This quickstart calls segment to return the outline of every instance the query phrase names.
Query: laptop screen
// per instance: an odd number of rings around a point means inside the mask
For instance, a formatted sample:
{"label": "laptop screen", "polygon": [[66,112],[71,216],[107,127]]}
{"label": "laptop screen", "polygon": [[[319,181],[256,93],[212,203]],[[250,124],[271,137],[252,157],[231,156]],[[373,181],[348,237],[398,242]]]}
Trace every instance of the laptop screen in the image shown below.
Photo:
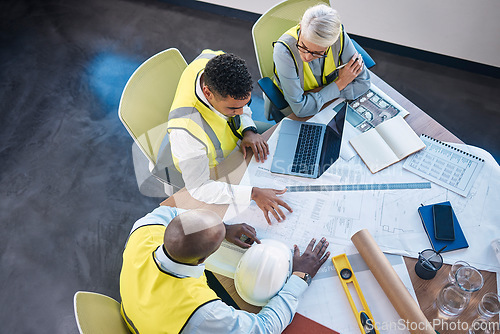
{"label": "laptop screen", "polygon": [[348,104],[346,103],[342,103],[344,104],[339,104],[335,109],[339,108],[340,106],[340,110],[337,110],[337,113],[328,124],[327,126],[331,129],[338,135],[341,137],[343,132],[346,113],[347,106]]}
{"label": "laptop screen", "polygon": [[337,113],[328,124],[327,127],[323,144],[319,166],[319,176],[324,173],[327,169],[337,161],[340,155],[341,144],[345,121],[346,116],[346,112],[348,104],[344,103],[340,104],[334,108],[337,112]]}

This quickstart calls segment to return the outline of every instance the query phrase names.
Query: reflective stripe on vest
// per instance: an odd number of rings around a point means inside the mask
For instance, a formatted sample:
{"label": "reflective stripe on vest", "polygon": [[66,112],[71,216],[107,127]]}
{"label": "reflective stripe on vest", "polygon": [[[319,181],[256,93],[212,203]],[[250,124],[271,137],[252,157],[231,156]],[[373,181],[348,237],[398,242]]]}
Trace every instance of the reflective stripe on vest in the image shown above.
{"label": "reflective stripe on vest", "polygon": [[199,308],[209,302],[219,299],[213,290],[208,287],[205,274],[198,278],[189,277],[185,278],[178,278],[164,271],[156,261],[154,253],[163,243],[165,225],[146,225],[134,230],[130,236],[123,254],[123,263],[120,278],[120,293],[122,300],[121,313],[129,328],[135,334],[158,333],[180,333],[194,312]]}
{"label": "reflective stripe on vest", "polygon": [[[168,129],[169,134],[172,129],[181,129],[187,131],[201,143],[205,146],[208,158],[210,168],[216,166],[233,151],[236,146],[239,139],[232,132],[226,120],[214,113],[196,94],[196,85],[198,81],[198,77],[208,61],[212,58],[224,53],[221,51],[204,50],[184,71],[179,82],[174,100],[169,114]],[[173,156],[174,163],[179,170],[177,157]]]}
{"label": "reflective stripe on vest", "polygon": [[[211,147],[217,153],[215,158],[218,164],[224,159],[224,156],[221,143],[213,130],[207,122],[194,107],[180,107],[170,112],[169,119],[177,119],[170,124],[175,126],[169,126],[169,129],[179,128],[185,130],[187,129],[190,133],[203,131],[207,136],[194,137],[207,147]],[[173,124],[179,125],[184,124],[183,126],[177,127]],[[181,119],[185,119],[185,122],[181,122]]]}
{"label": "reflective stripe on vest", "polygon": [[[336,76],[327,82],[327,77],[336,71],[343,49],[344,43],[343,27],[341,27],[339,38],[334,44],[327,49],[327,57],[323,58],[323,64],[321,76],[322,82],[318,82],[311,69],[309,63],[303,62],[300,56],[300,52],[297,47],[299,26],[293,27],[283,34],[277,41],[287,47],[293,58],[302,89],[306,91],[325,85],[335,80]],[[281,90],[278,75],[275,68],[275,76],[274,81]]]}

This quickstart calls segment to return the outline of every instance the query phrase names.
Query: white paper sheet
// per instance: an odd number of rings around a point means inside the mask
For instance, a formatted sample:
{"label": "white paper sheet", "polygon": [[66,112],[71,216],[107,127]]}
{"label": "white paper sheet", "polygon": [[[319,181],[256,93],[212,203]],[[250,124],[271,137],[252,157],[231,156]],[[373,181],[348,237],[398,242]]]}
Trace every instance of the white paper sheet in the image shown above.
{"label": "white paper sheet", "polygon": [[[353,312],[331,261],[329,261],[321,268],[322,272],[317,274],[311,285],[301,298],[297,312],[340,333],[358,333],[359,329]],[[410,333],[397,324],[400,318],[397,312],[394,308],[371,272],[358,253],[352,253],[348,257],[368,306],[381,333]],[[403,257],[394,255],[386,255],[405,286],[418,304],[417,300]],[[321,307],[317,307],[320,299]]]}
{"label": "white paper sheet", "polygon": [[[495,238],[500,237],[500,204],[500,167],[489,153],[479,148],[460,145],[460,148],[484,159],[485,163],[467,197],[463,197],[434,183],[431,189],[404,190],[348,191],[313,193],[284,193],[283,198],[294,210],[283,223],[278,223],[271,217],[273,225],[269,226],[260,210],[253,202],[247,207],[230,206],[224,219],[228,223],[247,222],[255,227],[259,237],[279,238],[286,236],[284,241],[291,245],[296,242],[300,247],[307,243],[309,237],[326,237],[331,243],[344,245],[350,243],[350,236],[362,228],[367,228],[374,237],[381,249],[385,252],[413,257],[417,257],[419,251],[430,247],[430,243],[424,230],[417,211],[420,204],[431,204],[449,200],[452,205],[469,244],[470,248],[442,253],[445,263],[451,264],[459,260],[464,260],[481,269],[500,272],[500,265],[496,260],[489,244]],[[371,174],[359,157],[355,157],[348,161],[340,159],[320,178],[316,180],[273,174],[269,172],[270,159],[264,163],[251,162],[240,184],[281,189],[289,185],[318,184],[341,184],[419,182],[426,180],[402,168],[403,162],[397,163],[375,174]],[[314,117],[311,121],[327,121],[333,117],[333,111],[327,109]],[[278,131],[275,131],[269,142],[271,157],[275,149]]]}
{"label": "white paper sheet", "polygon": [[[491,241],[500,236],[500,167],[489,153],[476,147],[459,146],[484,159],[486,163],[466,198],[433,183],[431,189],[403,190],[347,191],[312,193],[285,193],[282,197],[293,209],[294,213],[287,213],[287,219],[280,224],[271,216],[272,225],[268,225],[261,211],[254,202],[245,207],[230,205],[223,220],[228,224],[245,222],[255,227],[258,238],[270,238],[281,240],[291,248],[296,243],[302,252],[311,239],[325,236],[330,243],[329,250],[334,254],[346,253],[351,254],[356,251],[350,240],[351,235],[363,228],[367,228],[374,237],[382,251],[416,258],[419,251],[430,247],[430,243],[424,230],[417,211],[421,203],[425,205],[450,200],[469,244],[469,248],[446,253],[442,253],[445,263],[451,264],[459,260],[464,260],[480,269],[500,272],[500,266],[490,246]],[[347,160],[340,159],[318,180],[269,173],[271,159],[263,163],[252,161],[242,179],[241,184],[280,189],[290,185],[319,184],[342,184],[420,182],[426,180],[403,169],[403,161],[372,175],[359,156]],[[300,303],[299,313],[343,333],[358,332],[350,329],[355,325],[354,319],[347,316],[351,312],[343,297],[343,292],[337,277],[331,276],[321,278],[321,272],[306,293]],[[397,321],[399,317],[369,271],[356,273],[366,299],[377,322]],[[207,259],[207,269],[232,277],[239,255],[226,246]],[[414,292],[404,264],[394,267],[413,296]],[[327,123],[334,115],[328,110],[317,115],[311,121]],[[275,149],[278,131],[268,141],[272,157]],[[322,308],[311,308],[322,297]],[[333,269],[326,265],[319,270],[329,273]],[[396,329],[387,329],[384,333],[402,333]]]}
{"label": "white paper sheet", "polygon": [[481,171],[484,161],[481,159],[459,149],[450,144],[446,144],[425,135],[421,135],[421,139],[426,144],[426,148],[409,157],[406,161],[403,167],[404,168],[435,183],[466,197],[473,185],[475,180]]}

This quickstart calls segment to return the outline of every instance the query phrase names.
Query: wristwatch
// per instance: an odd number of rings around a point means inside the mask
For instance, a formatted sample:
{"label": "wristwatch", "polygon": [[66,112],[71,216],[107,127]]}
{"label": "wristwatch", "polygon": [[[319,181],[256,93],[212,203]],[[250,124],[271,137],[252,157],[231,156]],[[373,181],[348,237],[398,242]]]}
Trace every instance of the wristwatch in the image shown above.
{"label": "wristwatch", "polygon": [[257,128],[253,126],[252,126],[245,128],[242,132],[243,135],[246,131],[251,131],[257,134],[258,132]]}
{"label": "wristwatch", "polygon": [[302,272],[300,272],[296,271],[292,273],[292,274],[297,276],[301,278],[309,285],[311,284],[312,280],[312,278],[310,274]]}

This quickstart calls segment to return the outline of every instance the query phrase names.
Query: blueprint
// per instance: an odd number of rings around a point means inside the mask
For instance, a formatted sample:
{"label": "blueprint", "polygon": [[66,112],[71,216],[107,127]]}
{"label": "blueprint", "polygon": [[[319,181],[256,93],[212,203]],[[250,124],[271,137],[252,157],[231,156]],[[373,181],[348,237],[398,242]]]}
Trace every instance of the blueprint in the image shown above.
{"label": "blueprint", "polygon": [[410,113],[407,111],[391,98],[388,96],[375,85],[372,82],[370,89],[365,93],[350,103],[351,106],[355,112],[357,117],[350,117],[352,118],[348,121],[361,132],[365,132],[385,121],[398,115],[405,117]]}
{"label": "blueprint", "polygon": [[[224,218],[226,224],[247,223],[255,228],[260,239],[269,238],[280,240],[292,249],[295,243],[303,253],[311,238],[326,237],[330,244],[328,248],[332,256],[343,253],[354,256],[357,252],[350,239],[353,234],[364,228],[368,229],[384,253],[416,257],[420,251],[431,247],[416,209],[422,204],[426,205],[446,201],[451,202],[470,247],[442,254],[445,263],[451,264],[459,260],[464,260],[480,269],[500,272],[500,266],[489,243],[500,236],[500,204],[500,167],[489,153],[481,149],[464,145],[449,144],[486,160],[467,197],[463,197],[434,183],[430,189],[379,190],[316,192],[287,192],[282,197],[293,209],[292,214],[283,208],[287,219],[279,223],[270,214],[272,225],[268,224],[261,211],[253,201],[247,206],[230,205]],[[371,173],[359,157],[349,154],[348,138],[343,139],[340,159],[316,180],[270,173],[269,169],[276,144],[278,130],[269,140],[270,158],[262,164],[252,159],[240,183],[253,186],[281,189],[293,185],[316,185],[416,182],[422,182],[427,180],[402,168],[404,162],[397,163],[375,174]],[[298,312],[328,327],[343,333],[356,332],[356,323],[330,259],[322,267],[299,303]],[[386,323],[399,321],[399,317],[369,270],[357,270],[353,267],[368,304],[377,306],[371,308],[376,322]],[[231,278],[244,250],[225,241],[218,251],[206,260],[206,268]],[[416,299],[408,273],[401,256],[394,256],[391,263],[412,296]],[[315,116],[311,121],[327,123],[334,115],[328,110]],[[408,333],[399,329],[391,328],[379,331],[383,333]],[[318,311],[317,298],[322,298],[323,307]]]}
{"label": "blueprint", "polygon": [[[330,248],[334,245],[349,245],[351,235],[363,228],[367,228],[383,251],[417,258],[419,252],[431,246],[418,215],[417,209],[421,204],[426,205],[450,200],[469,244],[469,248],[442,254],[445,263],[453,263],[458,260],[464,260],[481,269],[500,272],[500,266],[489,244],[495,238],[500,237],[500,225],[498,221],[500,214],[500,167],[489,153],[481,149],[464,145],[449,144],[480,157],[486,161],[467,197],[463,197],[434,183],[430,189],[381,190],[286,193],[281,197],[293,208],[292,214],[284,209],[287,219],[279,223],[270,215],[272,224],[268,225],[261,211],[254,202],[245,207],[230,205],[225,216],[225,222],[230,224],[244,222],[254,226],[259,238],[274,238],[282,241],[291,247],[296,243],[303,250],[312,237],[318,239],[324,236],[330,241]],[[323,184],[395,183],[400,182],[422,182],[426,180],[402,168],[403,162],[395,164],[375,174],[371,174],[358,155],[345,160],[340,159],[318,179],[314,180],[304,178],[274,174],[269,171],[273,153],[276,145],[278,130],[269,139],[270,157],[265,163],[257,163],[253,158],[242,179],[241,184],[270,188],[282,189],[290,185]],[[326,123],[333,115],[331,110],[324,110],[309,121]],[[341,150],[348,146],[344,137]]]}
{"label": "blueprint", "polygon": [[[323,273],[318,273],[300,301],[297,312],[309,318],[341,333],[359,333],[359,329],[345,293],[331,261],[329,261],[322,266]],[[388,328],[390,323],[394,325],[400,321],[400,317],[392,305],[359,253],[347,255],[364,297],[376,323],[379,328],[379,332],[384,334],[409,333],[409,331],[401,328]],[[418,303],[406,266],[401,256],[385,255],[413,298]],[[318,296],[321,296],[321,308],[318,307]]]}

